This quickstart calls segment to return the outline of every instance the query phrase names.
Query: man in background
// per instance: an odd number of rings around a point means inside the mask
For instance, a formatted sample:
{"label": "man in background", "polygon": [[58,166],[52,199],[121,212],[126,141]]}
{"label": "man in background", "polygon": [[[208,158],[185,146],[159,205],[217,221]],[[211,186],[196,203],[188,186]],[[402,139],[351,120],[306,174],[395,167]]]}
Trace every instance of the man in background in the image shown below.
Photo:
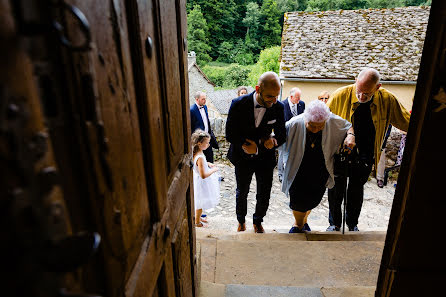
{"label": "man in background", "polygon": [[218,143],[213,133],[211,128],[208,114],[208,110],[206,104],[206,93],[199,91],[194,96],[195,100],[195,104],[190,107],[191,129],[192,134],[196,129],[200,129],[210,134],[211,136],[210,145],[204,152],[207,162],[213,163],[214,159],[213,158],[213,153],[212,148],[219,149]]}
{"label": "man in background", "polygon": [[[301,99],[301,89],[295,87],[290,90],[290,96],[281,102],[284,106],[284,112],[285,122],[289,121],[293,117],[298,115],[304,112],[305,108],[305,103]],[[278,166],[277,164],[278,170],[278,176],[281,183],[283,179],[284,165],[282,159],[282,153],[283,149],[279,147]]]}

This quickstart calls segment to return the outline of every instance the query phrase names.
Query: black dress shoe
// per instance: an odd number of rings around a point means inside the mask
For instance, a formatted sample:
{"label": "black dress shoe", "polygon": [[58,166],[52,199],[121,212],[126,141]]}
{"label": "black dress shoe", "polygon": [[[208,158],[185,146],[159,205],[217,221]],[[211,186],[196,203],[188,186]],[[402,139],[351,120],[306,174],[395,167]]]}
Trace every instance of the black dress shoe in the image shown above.
{"label": "black dress shoe", "polygon": [[348,231],[359,231],[358,227],[356,226],[352,227],[347,228],[350,230]]}
{"label": "black dress shoe", "polygon": [[377,184],[379,188],[383,188],[384,184],[384,181],[382,180],[377,180]]}
{"label": "black dress shoe", "polygon": [[265,232],[261,224],[253,224],[255,234],[256,233],[265,233]]}

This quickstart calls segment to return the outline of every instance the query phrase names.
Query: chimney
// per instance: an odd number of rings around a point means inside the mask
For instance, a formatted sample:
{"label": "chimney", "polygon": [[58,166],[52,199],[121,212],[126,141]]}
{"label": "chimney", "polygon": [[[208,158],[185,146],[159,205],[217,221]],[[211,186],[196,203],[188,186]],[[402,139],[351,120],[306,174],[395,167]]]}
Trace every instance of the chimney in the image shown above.
{"label": "chimney", "polygon": [[195,63],[196,63],[196,53],[193,51],[192,51],[188,53],[188,64],[189,66]]}

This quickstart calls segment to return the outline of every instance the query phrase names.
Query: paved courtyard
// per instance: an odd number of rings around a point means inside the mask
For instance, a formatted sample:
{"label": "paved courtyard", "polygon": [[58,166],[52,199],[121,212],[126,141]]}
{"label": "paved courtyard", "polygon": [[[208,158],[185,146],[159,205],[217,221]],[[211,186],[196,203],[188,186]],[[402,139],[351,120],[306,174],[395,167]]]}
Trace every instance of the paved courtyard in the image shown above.
{"label": "paved courtyard", "polygon": [[[376,179],[372,178],[366,184],[364,190],[364,201],[362,211],[359,220],[358,228],[362,231],[386,231],[388,224],[393,198],[395,191],[394,183],[389,182],[384,188],[379,188],[376,183]],[[205,211],[208,217],[208,223],[202,228],[207,228],[212,230],[235,231],[237,227],[237,223],[235,211],[235,190],[236,186],[234,168],[232,165],[225,162],[218,162],[214,163],[219,167],[219,174],[225,178],[221,183],[220,195],[220,202],[215,208]],[[281,184],[278,179],[277,170],[275,170],[269,209],[263,223],[264,228],[268,231],[287,232],[293,223],[292,211],[289,207],[289,200],[281,190]],[[328,200],[326,192],[320,205],[313,210],[308,219],[309,226],[315,231],[324,231],[328,226]],[[247,231],[252,233],[252,217],[255,207],[255,192],[256,186],[255,175],[253,177],[248,198],[248,213],[246,217]]]}

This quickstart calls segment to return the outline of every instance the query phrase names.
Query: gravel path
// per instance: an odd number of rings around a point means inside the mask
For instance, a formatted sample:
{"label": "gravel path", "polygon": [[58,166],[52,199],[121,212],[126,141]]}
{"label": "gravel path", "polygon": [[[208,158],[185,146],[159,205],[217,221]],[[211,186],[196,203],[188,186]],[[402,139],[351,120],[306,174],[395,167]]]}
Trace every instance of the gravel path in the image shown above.
{"label": "gravel path", "polygon": [[[364,201],[362,210],[359,220],[358,228],[362,231],[386,231],[395,191],[394,183],[389,183],[383,188],[379,188],[376,183],[376,179],[372,178],[365,184],[364,191]],[[238,224],[235,211],[235,190],[236,186],[234,168],[231,164],[220,162],[214,163],[219,167],[219,174],[225,178],[221,183],[220,200],[219,204],[215,208],[205,211],[209,222],[203,227],[209,230],[235,231]],[[274,230],[278,232],[288,232],[294,221],[291,210],[289,207],[289,200],[281,190],[281,184],[278,179],[277,170],[275,170],[270,202],[267,214],[264,218],[263,225],[267,232]],[[314,209],[309,216],[308,222],[313,231],[325,231],[328,226],[328,201],[327,190],[319,206]],[[255,193],[256,185],[255,176],[253,176],[248,197],[248,212],[246,219],[247,231],[252,233],[252,217],[255,207]]]}

